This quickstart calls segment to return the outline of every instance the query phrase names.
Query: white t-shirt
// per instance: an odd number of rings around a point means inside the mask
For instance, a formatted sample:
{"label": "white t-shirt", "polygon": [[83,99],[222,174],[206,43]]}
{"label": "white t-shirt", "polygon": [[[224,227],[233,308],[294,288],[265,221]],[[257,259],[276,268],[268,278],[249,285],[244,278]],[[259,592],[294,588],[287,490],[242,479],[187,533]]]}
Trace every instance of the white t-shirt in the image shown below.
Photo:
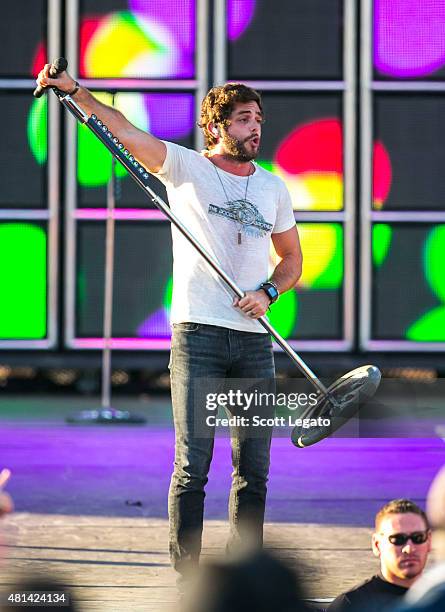
{"label": "white t-shirt", "polygon": [[[157,175],[166,187],[171,209],[207,251],[217,260],[221,267],[243,291],[256,290],[268,277],[268,264],[271,233],[279,233],[290,229],[295,223],[290,197],[284,182],[278,177],[256,165],[254,173],[248,177],[236,176],[218,168],[202,154],[166,141],[167,155],[163,166]],[[233,292],[172,223],[173,257],[173,293],[171,315],[171,323],[192,322],[214,325],[242,331],[261,332],[267,333],[259,323],[246,315],[238,308],[232,306]]]}

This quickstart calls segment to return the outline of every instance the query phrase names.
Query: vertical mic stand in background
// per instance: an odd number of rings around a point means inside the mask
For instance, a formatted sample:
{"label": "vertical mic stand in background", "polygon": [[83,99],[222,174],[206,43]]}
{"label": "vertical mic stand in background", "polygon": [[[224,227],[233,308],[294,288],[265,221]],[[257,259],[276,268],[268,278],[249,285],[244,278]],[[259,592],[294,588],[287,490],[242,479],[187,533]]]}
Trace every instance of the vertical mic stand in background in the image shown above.
{"label": "vertical mic stand in background", "polygon": [[[141,424],[146,422],[145,418],[139,415],[135,415],[125,410],[117,410],[111,406],[111,372],[113,296],[115,225],[114,214],[116,195],[115,157],[111,156],[111,176],[107,186],[107,207],[105,253],[104,298],[103,337],[101,395],[101,410],[85,410],[71,415],[67,418],[67,422],[81,424]],[[112,103],[114,107],[114,93]]]}

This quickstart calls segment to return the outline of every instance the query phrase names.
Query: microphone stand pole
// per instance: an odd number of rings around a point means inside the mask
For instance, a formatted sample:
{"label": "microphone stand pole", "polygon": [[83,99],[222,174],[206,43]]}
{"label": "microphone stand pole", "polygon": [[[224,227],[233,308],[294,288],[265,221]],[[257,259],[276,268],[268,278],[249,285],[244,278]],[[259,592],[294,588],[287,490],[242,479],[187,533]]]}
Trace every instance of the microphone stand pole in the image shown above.
{"label": "microphone stand pole", "polygon": [[[66,420],[70,423],[85,424],[141,424],[146,422],[145,418],[139,415],[132,414],[128,411],[115,409],[111,405],[111,379],[112,333],[113,299],[115,224],[114,213],[116,198],[116,181],[115,170],[116,160],[112,155],[111,160],[111,175],[107,185],[107,207],[105,253],[104,304],[103,329],[102,372],[101,397],[101,410],[85,410],[69,416]],[[113,96],[113,107],[114,105],[114,94]]]}

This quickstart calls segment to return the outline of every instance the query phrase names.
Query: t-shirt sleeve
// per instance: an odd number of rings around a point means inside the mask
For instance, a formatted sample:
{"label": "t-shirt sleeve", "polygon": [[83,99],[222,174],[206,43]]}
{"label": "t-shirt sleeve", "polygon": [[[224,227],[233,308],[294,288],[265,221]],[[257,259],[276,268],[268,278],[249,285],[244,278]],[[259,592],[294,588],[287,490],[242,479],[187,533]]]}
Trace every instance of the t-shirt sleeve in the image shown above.
{"label": "t-shirt sleeve", "polygon": [[295,226],[295,221],[291,199],[289,192],[284,182],[280,180],[280,187],[278,200],[276,220],[272,233],[280,233],[288,230]]}
{"label": "t-shirt sleeve", "polygon": [[167,148],[166,156],[162,168],[154,175],[166,185],[178,186],[186,181],[188,174],[188,170],[191,158],[195,153],[189,149],[168,141],[163,141]]}

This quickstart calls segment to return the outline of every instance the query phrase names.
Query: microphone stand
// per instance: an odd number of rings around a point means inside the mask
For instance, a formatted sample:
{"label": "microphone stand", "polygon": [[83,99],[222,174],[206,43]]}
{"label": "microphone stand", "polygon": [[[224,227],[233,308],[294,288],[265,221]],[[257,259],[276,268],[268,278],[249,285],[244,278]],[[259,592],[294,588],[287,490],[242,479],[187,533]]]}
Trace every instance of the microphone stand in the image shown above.
{"label": "microphone stand", "polygon": [[[318,391],[316,404],[307,408],[304,417],[313,418],[328,416],[335,419],[328,425],[315,426],[307,432],[302,430],[297,424],[292,431],[292,443],[301,448],[314,444],[332,434],[357,412],[360,406],[368,399],[374,395],[380,383],[381,373],[376,366],[368,365],[357,368],[338,379],[327,388],[300,356],[293,349],[285,339],[274,329],[265,316],[256,319],[274,338],[277,343],[288,355],[301,372]],[[244,297],[244,293],[220,266],[217,260],[207,251],[160,197],[153,190],[148,182],[149,176],[147,169],[138,162],[131,153],[94,113],[90,116],[67,94],[53,88],[60,101],[67,110],[90,129],[112,154],[115,158],[119,160],[139,186],[147,193],[151,200],[166,216],[203,257],[209,265],[238,297]]]}
{"label": "microphone stand", "polygon": [[[111,176],[107,186],[107,208],[105,254],[104,299],[103,334],[104,342],[102,356],[101,410],[84,410],[69,416],[66,422],[80,424],[142,424],[146,422],[145,418],[140,415],[133,414],[125,410],[117,410],[111,406],[111,372],[112,338],[113,292],[115,229],[114,213],[116,198],[116,181],[115,170],[116,160],[112,155],[111,160]],[[114,107],[114,93],[112,103]]]}

